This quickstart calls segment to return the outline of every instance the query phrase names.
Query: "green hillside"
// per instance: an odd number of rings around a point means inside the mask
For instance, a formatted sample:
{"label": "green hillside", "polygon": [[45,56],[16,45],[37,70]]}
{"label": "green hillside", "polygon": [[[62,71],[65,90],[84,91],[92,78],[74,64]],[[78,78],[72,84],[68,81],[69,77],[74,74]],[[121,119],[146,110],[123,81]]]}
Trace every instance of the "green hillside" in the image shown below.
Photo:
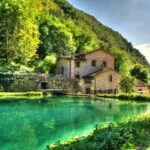
{"label": "green hillside", "polygon": [[120,72],[125,73],[136,63],[143,64],[145,67],[150,66],[145,58],[137,49],[133,48],[132,44],[124,38],[117,32],[97,21],[94,17],[87,14],[75,8],[66,1],[64,0],[10,0],[2,0],[0,3],[0,58],[0,71],[4,71],[35,72],[43,71],[43,67],[46,70],[45,64],[47,64],[49,60],[54,62],[55,57],[63,55],[69,55],[74,53],[77,51],[90,51],[99,48],[105,49],[111,51],[117,58],[117,68]]}

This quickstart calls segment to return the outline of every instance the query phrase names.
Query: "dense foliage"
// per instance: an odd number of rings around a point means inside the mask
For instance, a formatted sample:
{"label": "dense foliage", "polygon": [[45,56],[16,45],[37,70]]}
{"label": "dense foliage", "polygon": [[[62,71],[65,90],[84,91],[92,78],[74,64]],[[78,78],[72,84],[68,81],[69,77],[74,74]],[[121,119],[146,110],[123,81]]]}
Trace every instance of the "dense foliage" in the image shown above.
{"label": "dense foliage", "polygon": [[130,93],[134,91],[135,83],[136,83],[135,78],[130,76],[124,76],[126,75],[122,76],[120,82],[119,81],[119,86],[122,92],[126,93]]}
{"label": "dense foliage", "polygon": [[44,58],[43,62],[42,60],[39,67],[41,70],[41,72],[47,73],[54,72],[53,70],[54,70],[56,62],[56,56],[54,55],[48,55]]}
{"label": "dense foliage", "polygon": [[[96,127],[92,134],[88,135],[87,137],[83,137],[60,143],[59,141],[57,144],[50,146],[50,149],[53,150],[77,150],[75,149],[84,150],[88,150],[92,149],[99,150],[110,150],[133,149],[141,149],[141,145],[143,149],[149,148],[149,142],[150,138],[149,134],[150,130],[149,128],[150,124],[150,116],[149,114],[139,118],[131,120],[127,122],[116,124],[118,125],[111,124],[107,127],[99,127],[101,128]],[[145,141],[149,141],[147,143],[139,140],[142,139],[144,138]]]}
{"label": "dense foliage", "polygon": [[136,64],[131,70],[130,72],[132,76],[137,77],[135,78],[139,79],[144,82],[148,83],[148,72],[142,65]]}
{"label": "dense foliage", "polygon": [[31,72],[39,70],[37,69],[43,60],[49,55],[55,54],[57,56],[66,55],[70,55],[76,51],[81,50],[89,51],[98,48],[106,49],[112,52],[117,58],[116,68],[123,73],[129,73],[129,70],[133,63],[138,63],[147,66],[149,65],[145,58],[137,49],[133,48],[132,44],[129,42],[118,33],[100,23],[93,17],[73,7],[65,0],[10,0],[2,0],[0,3],[0,67],[0,71],[10,71]]}
{"label": "dense foliage", "polygon": [[12,63],[13,61],[17,63],[25,64],[32,59],[35,54],[38,47],[39,42],[39,38],[38,25],[36,22],[36,17],[35,19],[36,13],[36,8],[34,8],[32,4],[29,0],[28,1],[24,0],[2,0],[0,3],[0,54],[0,59],[8,63]]}

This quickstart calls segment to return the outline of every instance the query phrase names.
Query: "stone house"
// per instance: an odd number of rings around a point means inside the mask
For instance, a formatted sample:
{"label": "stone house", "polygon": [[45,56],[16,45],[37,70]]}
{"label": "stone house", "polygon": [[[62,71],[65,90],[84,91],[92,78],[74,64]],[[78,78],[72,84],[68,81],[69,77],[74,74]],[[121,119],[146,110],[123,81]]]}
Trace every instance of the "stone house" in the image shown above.
{"label": "stone house", "polygon": [[136,93],[147,94],[149,94],[150,92],[149,85],[146,83],[138,79],[136,79],[136,84],[134,90]]}
{"label": "stone house", "polygon": [[79,81],[79,90],[80,92],[89,94],[92,93],[117,93],[118,91],[118,84],[120,80],[121,75],[115,70],[115,66],[116,58],[109,52],[105,50],[97,49],[95,50],[90,52],[86,52],[78,53],[74,55],[66,57],[62,57],[58,58],[58,61],[56,69],[56,74],[59,74],[64,77],[74,79],[78,79]]}

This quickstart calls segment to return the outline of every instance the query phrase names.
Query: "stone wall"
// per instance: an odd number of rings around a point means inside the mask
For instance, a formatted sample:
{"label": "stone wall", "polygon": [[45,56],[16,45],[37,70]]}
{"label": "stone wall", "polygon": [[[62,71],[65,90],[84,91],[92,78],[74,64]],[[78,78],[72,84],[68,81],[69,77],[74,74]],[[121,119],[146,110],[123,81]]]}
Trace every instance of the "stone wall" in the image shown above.
{"label": "stone wall", "polygon": [[[106,70],[108,71],[103,71],[103,72],[96,75],[95,78],[94,77],[96,83],[94,84],[96,85],[95,88],[97,90],[104,90],[115,89],[118,85],[121,77],[120,74],[113,70]],[[110,81],[110,76],[112,76],[112,81]]]}
{"label": "stone wall", "polygon": [[[75,75],[80,75],[80,77],[87,75],[98,70],[102,69],[103,62],[105,61],[107,63],[107,67],[105,68],[109,68],[114,69],[115,67],[115,58],[113,56],[106,52],[99,50],[89,53],[85,54],[85,56],[86,60],[78,60],[66,58],[63,58],[59,59],[56,68],[56,74],[57,74],[61,75],[68,78],[75,78]],[[95,60],[96,62],[96,66],[92,66],[92,60]],[[80,63],[80,67],[76,67],[76,62],[79,61]],[[64,69],[64,74],[62,75],[62,70],[62,66]]]}
{"label": "stone wall", "polygon": [[[56,74],[62,76],[66,77],[67,78],[71,77],[70,76],[70,59],[61,59],[59,60],[58,61],[58,62],[56,66]],[[63,66],[63,70],[64,74],[62,74],[62,68]]]}
{"label": "stone wall", "polygon": [[10,86],[8,90],[8,91],[17,92],[26,92],[33,91],[37,91],[38,87],[38,83],[37,80],[32,80],[28,78],[26,80],[25,78],[23,79],[15,80]]}
{"label": "stone wall", "polygon": [[[101,68],[104,61],[107,62],[107,67],[105,68],[109,68],[114,69],[115,67],[115,58],[111,55],[103,51],[94,51],[96,52],[87,53],[86,56],[86,60],[84,61],[80,61],[80,66],[79,68],[75,67],[75,74],[80,74],[80,76],[84,76],[96,71],[100,69],[103,69]],[[92,67],[92,60],[96,60],[96,64],[95,68],[93,65]]]}
{"label": "stone wall", "polygon": [[[101,72],[96,75],[95,75],[93,79],[91,79],[91,83],[87,83],[83,80],[85,79],[80,80],[79,86],[81,87],[79,88],[82,93],[86,93],[86,89],[88,88],[90,89],[90,93],[92,94],[97,93],[118,93],[119,91],[118,85],[121,77],[120,74],[113,70],[109,70]],[[109,80],[110,74],[112,77],[112,82],[110,82],[110,78]]]}
{"label": "stone wall", "polygon": [[45,86],[47,86],[46,89],[61,89],[69,91],[67,92],[76,93],[78,90],[78,80],[72,79],[70,78],[60,77],[54,76],[56,77],[47,77],[44,79],[40,79],[39,81],[38,90],[43,89],[42,87],[42,83],[48,84]]}
{"label": "stone wall", "polygon": [[150,91],[148,87],[147,86],[143,87],[144,86],[138,87],[136,86],[134,89],[135,92],[137,93],[146,94],[150,94]]}

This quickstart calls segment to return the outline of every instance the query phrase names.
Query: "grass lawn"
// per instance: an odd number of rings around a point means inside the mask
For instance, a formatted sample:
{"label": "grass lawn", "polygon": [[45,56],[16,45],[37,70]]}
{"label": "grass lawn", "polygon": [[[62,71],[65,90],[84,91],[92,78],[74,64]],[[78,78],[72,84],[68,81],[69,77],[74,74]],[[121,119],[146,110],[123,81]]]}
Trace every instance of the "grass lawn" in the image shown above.
{"label": "grass lawn", "polygon": [[42,92],[0,92],[0,97],[5,97],[18,96],[42,96],[43,95]]}

